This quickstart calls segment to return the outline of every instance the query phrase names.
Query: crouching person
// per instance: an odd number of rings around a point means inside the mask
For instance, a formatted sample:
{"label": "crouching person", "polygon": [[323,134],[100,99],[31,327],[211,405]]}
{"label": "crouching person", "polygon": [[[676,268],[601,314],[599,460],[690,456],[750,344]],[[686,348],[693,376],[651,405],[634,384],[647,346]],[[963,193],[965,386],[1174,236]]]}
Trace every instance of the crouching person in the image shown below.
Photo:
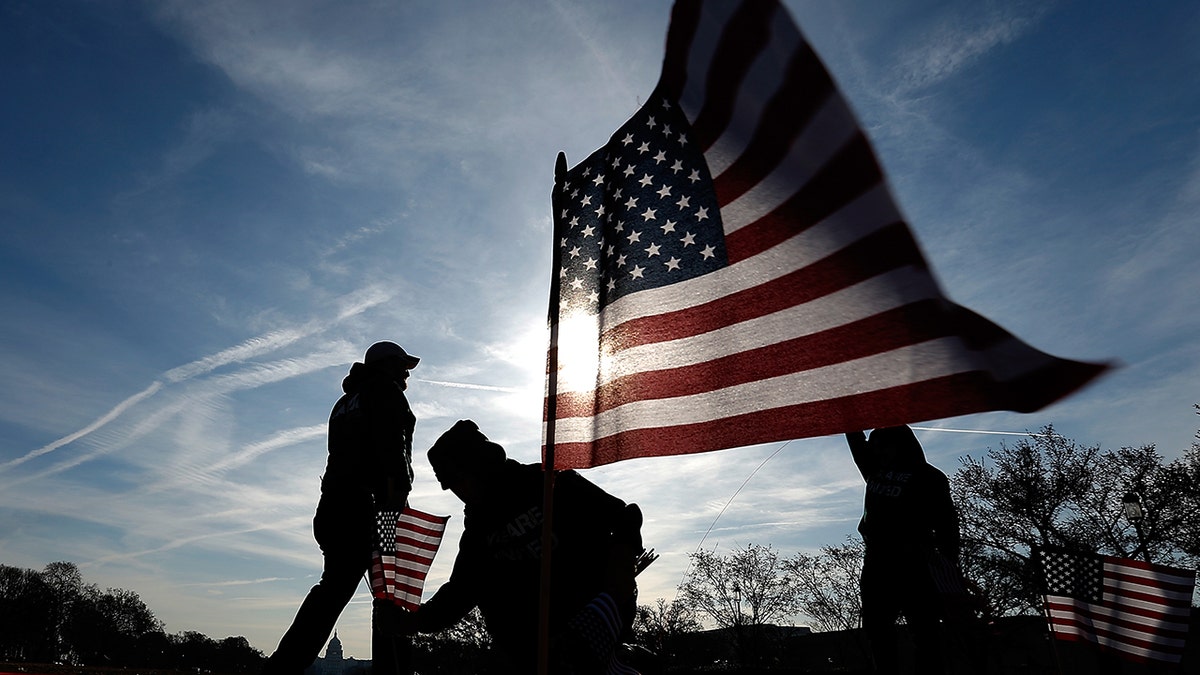
{"label": "crouching person", "polygon": [[[537,673],[538,664],[540,588],[544,479],[541,464],[522,464],[507,458],[503,448],[486,437],[471,420],[461,420],[441,436],[427,454],[442,488],[451,491],[464,503],[464,530],[450,578],[415,614],[392,608],[382,608],[384,628],[398,633],[436,632],[452,626],[478,605],[483,616],[503,672]],[[572,470],[555,476],[550,618],[551,673],[632,673],[617,657],[617,648],[630,632],[636,605],[635,567],[648,561],[639,535],[643,516],[637,506],[613,497]]]}

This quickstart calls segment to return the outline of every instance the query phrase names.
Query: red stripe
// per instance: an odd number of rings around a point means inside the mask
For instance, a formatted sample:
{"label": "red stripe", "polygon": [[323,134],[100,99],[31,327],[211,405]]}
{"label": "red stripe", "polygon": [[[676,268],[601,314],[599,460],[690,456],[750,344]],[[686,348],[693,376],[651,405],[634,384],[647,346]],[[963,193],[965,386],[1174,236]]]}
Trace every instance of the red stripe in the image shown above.
{"label": "red stripe", "polygon": [[642,371],[615,379],[602,385],[594,392],[569,392],[558,395],[557,418],[586,417],[635,401],[685,396],[813,369],[885,352],[955,334],[957,326],[940,301],[926,300],[897,308],[831,329],[684,367]]}
{"label": "red stripe", "polygon": [[689,77],[705,76],[706,80],[703,104],[692,125],[692,139],[703,150],[707,150],[726,128],[732,116],[739,87],[757,56],[769,42],[771,17],[780,8],[773,2],[746,2],[739,7],[726,23],[716,48],[708,65],[708,73],[689,73]]}
{"label": "red stripe", "polygon": [[[1171,608],[1178,609],[1184,606],[1183,602],[1165,599],[1159,594],[1150,593],[1127,588],[1116,589],[1106,588],[1106,593],[1110,593],[1117,598],[1111,601],[1114,604],[1121,604],[1123,599],[1145,602],[1160,606],[1164,608]],[[1190,607],[1190,597],[1186,605]]]}
{"label": "red stripe", "polygon": [[[1068,621],[1055,619],[1051,622],[1057,626],[1068,626],[1077,628],[1096,637],[1104,637],[1108,642],[1110,647],[1120,650],[1124,646],[1146,649],[1177,655],[1182,654],[1182,648],[1175,646],[1158,642],[1152,639],[1145,639],[1096,627],[1083,622]],[[1099,642],[1099,640],[1088,636],[1089,641]]]}
{"label": "red stripe", "polygon": [[906,266],[925,269],[925,262],[908,229],[902,222],[887,226],[819,261],[756,286],[689,308],[629,320],[606,331],[600,336],[601,344],[616,345],[627,348],[699,335],[721,327],[757,318],[834,293],[891,270]]}
{"label": "red stripe", "polygon": [[398,534],[396,538],[396,546],[405,545],[430,551],[436,551],[440,544],[440,537],[432,541],[414,538]]}
{"label": "red stripe", "polygon": [[[1180,583],[1150,578],[1134,573],[1128,573],[1117,570],[1108,570],[1106,574],[1106,579],[1111,579],[1133,584],[1175,592],[1190,594],[1194,591],[1194,583]],[[1147,571],[1160,574],[1170,574],[1174,576],[1185,576],[1191,572],[1164,572],[1161,568]]]}
{"label": "red stripe", "polygon": [[690,454],[776,441],[841,433],[847,429],[892,426],[927,419],[936,419],[989,410],[1004,409],[1026,412],[1039,409],[1075,390],[1103,370],[1104,366],[1057,360],[1050,365],[1001,386],[987,373],[969,372],[856,395],[770,409],[693,424],[625,431],[590,442],[557,443],[555,466],[559,469],[579,469],[637,457]]}
{"label": "red stripe", "polygon": [[[828,163],[790,198],[770,213],[751,224],[741,228],[726,237],[726,252],[730,264],[735,264],[770,248],[820,222],[869,190],[885,181],[882,172],[866,137],[860,132],[853,137]],[[733,201],[717,191],[718,202],[723,205]]]}
{"label": "red stripe", "polygon": [[[1120,613],[1113,617],[1105,616],[1095,611],[1094,606],[1087,603],[1082,603],[1082,607],[1078,605],[1047,600],[1046,604],[1049,608],[1067,612],[1083,620],[1094,621],[1101,621],[1115,625],[1137,632],[1167,637],[1184,638],[1187,634],[1187,629],[1180,630],[1170,628],[1161,624],[1173,624],[1186,626],[1189,621],[1188,617],[1167,619],[1162,613],[1156,616],[1138,612],[1128,612],[1123,608],[1109,608]],[[1122,614],[1142,616],[1160,621],[1160,625],[1153,626],[1135,621],[1131,618],[1125,618]],[[1067,620],[1060,618],[1055,621],[1062,622]]]}
{"label": "red stripe", "polygon": [[720,204],[730,203],[762,181],[791,151],[792,141],[802,133],[814,114],[835,90],[834,83],[811,47],[802,40],[789,62],[784,85],[763,110],[753,136],[740,157],[715,179],[714,186]]}

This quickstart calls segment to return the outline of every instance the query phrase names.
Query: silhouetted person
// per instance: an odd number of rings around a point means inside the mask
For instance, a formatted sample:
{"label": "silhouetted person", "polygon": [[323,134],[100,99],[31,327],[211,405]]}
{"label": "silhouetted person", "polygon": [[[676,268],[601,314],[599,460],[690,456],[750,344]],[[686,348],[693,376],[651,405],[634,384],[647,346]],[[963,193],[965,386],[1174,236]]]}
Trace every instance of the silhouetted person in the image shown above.
{"label": "silhouetted person", "polygon": [[930,569],[930,558],[936,551],[956,565],[960,540],[957,516],[946,475],[928,463],[916,437],[907,426],[875,429],[868,439],[863,432],[846,433],[852,455],[867,484],[863,515],[858,528],[865,544],[865,557],[861,580],[862,620],[878,673],[898,673],[896,620],[903,613],[915,644],[917,673],[944,673],[940,634],[941,605]]}
{"label": "silhouetted person", "polygon": [[[452,626],[477,605],[505,668],[501,672],[536,673],[538,657],[541,557],[543,513],[543,473],[541,464],[522,464],[507,458],[502,446],[488,440],[472,420],[461,420],[439,438],[427,455],[440,483],[464,502],[464,530],[450,578],[415,614],[393,608],[377,608],[377,615],[386,614],[393,630],[401,632],[436,632]],[[610,495],[572,470],[557,474],[554,493],[551,613],[551,673],[605,673],[623,636],[630,630],[636,605],[635,561],[642,548],[640,529],[642,518],[639,508]]]}
{"label": "silhouetted person", "polygon": [[[395,343],[386,341],[372,344],[361,363],[354,363],[342,384],[344,394],[332,408],[328,428],[328,463],[321,482],[321,496],[313,522],[314,535],[325,560],[320,580],[308,593],[292,623],[264,667],[263,675],[299,675],[314,661],[370,564],[376,537],[376,513],[382,510],[397,511],[403,508],[412,486],[411,449],[415,418],[404,393],[409,373],[420,361]],[[387,636],[373,631],[372,648],[373,673],[381,675],[410,671],[408,638]]]}

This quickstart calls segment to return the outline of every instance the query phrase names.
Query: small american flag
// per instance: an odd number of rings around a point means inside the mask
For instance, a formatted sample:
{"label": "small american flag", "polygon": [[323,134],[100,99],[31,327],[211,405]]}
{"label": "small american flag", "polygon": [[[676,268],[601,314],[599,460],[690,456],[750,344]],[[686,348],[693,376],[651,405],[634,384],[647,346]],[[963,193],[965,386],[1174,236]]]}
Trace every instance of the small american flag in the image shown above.
{"label": "small american flag", "polygon": [[377,544],[368,574],[373,598],[391,600],[397,605],[409,611],[416,611],[420,604],[423,585],[440,543],[449,517],[432,515],[406,507],[401,511],[382,511],[377,513]]}
{"label": "small american flag", "polygon": [[679,1],[673,9],[661,79],[645,105],[596,152],[557,179],[552,199],[556,231],[551,296],[551,364],[547,392],[547,439],[553,424],[554,468],[585,468],[633,457],[692,453],[996,410],[1035,411],[1079,388],[1107,367],[1058,359],[1030,347],[999,327],[944,297],[892,198],[871,146],[823,65],[778,1]]}
{"label": "small american flag", "polygon": [[1113,557],[1043,549],[1038,554],[1045,594],[1044,599],[1049,626],[1055,637],[1063,640],[1092,642],[1138,659],[1178,663],[1182,657],[1188,630],[1196,572],[1172,567]]}

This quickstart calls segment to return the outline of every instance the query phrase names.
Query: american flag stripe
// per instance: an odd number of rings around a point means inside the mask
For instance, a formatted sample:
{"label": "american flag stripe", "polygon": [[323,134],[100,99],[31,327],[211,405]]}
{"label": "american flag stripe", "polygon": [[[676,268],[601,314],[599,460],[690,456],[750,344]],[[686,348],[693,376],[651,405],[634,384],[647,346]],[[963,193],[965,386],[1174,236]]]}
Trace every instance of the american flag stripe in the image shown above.
{"label": "american flag stripe", "polygon": [[1178,662],[1185,648],[1190,621],[1195,575],[1193,571],[1108,556],[1096,556],[1047,549],[1038,553],[1046,586],[1044,600],[1049,627],[1057,639],[1090,641],[1139,659]]}
{"label": "american flag stripe", "polygon": [[405,506],[402,512],[381,514],[379,520],[379,548],[374,554],[369,576],[373,597],[390,600],[399,606],[413,612],[419,607],[424,583],[441,541],[448,517],[431,515]]}
{"label": "american flag stripe", "polygon": [[826,70],[779,2],[679,1],[674,7],[660,82],[644,107],[602,148],[566,174],[556,186],[555,329],[553,384],[555,467],[580,468],[637,456],[697,452],[959,415],[993,409],[1036,410],[1066,395],[1102,372],[1106,366],[1060,360],[1027,346],[1001,328],[945,299],[891,196],[873,150]]}

